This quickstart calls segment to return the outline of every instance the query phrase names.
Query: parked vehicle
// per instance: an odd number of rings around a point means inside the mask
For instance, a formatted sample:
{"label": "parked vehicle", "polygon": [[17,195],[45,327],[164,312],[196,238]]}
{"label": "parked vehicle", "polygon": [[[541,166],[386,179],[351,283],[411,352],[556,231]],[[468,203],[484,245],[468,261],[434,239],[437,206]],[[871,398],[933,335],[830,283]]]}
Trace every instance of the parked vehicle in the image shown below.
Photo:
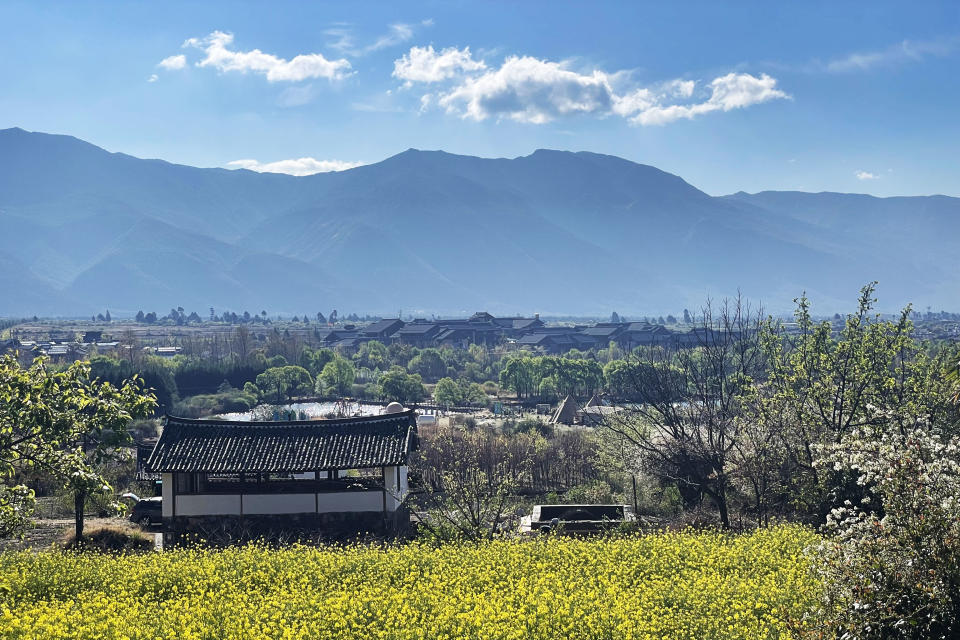
{"label": "parked vehicle", "polygon": [[526,534],[561,532],[567,534],[584,534],[599,533],[620,525],[636,522],[636,516],[631,505],[587,504],[560,504],[558,505],[535,505],[530,516],[521,517],[521,533]]}
{"label": "parked vehicle", "polygon": [[129,516],[130,520],[142,526],[158,525],[162,523],[162,497],[150,497],[138,501],[131,510]]}

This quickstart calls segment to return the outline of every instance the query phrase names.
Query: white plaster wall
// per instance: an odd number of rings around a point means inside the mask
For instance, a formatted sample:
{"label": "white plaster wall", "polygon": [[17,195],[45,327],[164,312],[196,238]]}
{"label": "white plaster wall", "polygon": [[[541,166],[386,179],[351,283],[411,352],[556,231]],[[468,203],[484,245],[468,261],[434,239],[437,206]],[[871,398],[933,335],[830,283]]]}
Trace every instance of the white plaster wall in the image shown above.
{"label": "white plaster wall", "polygon": [[243,496],[243,511],[244,515],[263,514],[285,514],[312,513],[316,512],[316,497],[314,493],[307,494],[249,494]]}
{"label": "white plaster wall", "polygon": [[357,491],[353,492],[318,493],[318,513],[361,511],[383,511],[383,493],[379,491],[366,492]]}
{"label": "white plaster wall", "polygon": [[384,467],[383,473],[384,477],[383,480],[387,493],[386,501],[388,511],[394,511],[399,505],[399,489],[397,471],[397,467],[394,466]]}
{"label": "white plaster wall", "polygon": [[241,515],[240,495],[230,494],[217,495],[210,494],[208,495],[177,495],[176,500],[176,516],[228,515]]}
{"label": "white plaster wall", "polygon": [[401,501],[406,498],[409,493],[408,476],[408,466],[400,466],[400,475],[399,496]]}
{"label": "white plaster wall", "polygon": [[167,518],[172,517],[174,504],[173,497],[173,473],[162,473],[161,478],[162,484],[161,488],[162,502],[162,517]]}
{"label": "white plaster wall", "polygon": [[[379,491],[352,491],[314,494],[247,494],[242,496],[242,512],[241,508],[241,496],[237,494],[216,494],[182,495],[176,496],[176,516],[281,514],[380,511],[384,508],[383,493]],[[163,511],[165,516],[174,515],[172,511],[173,500],[167,500],[167,487],[172,485],[165,479]],[[387,494],[387,511],[395,511],[399,503]],[[405,473],[401,473],[401,478],[405,480]],[[394,471],[394,483],[397,477]]]}

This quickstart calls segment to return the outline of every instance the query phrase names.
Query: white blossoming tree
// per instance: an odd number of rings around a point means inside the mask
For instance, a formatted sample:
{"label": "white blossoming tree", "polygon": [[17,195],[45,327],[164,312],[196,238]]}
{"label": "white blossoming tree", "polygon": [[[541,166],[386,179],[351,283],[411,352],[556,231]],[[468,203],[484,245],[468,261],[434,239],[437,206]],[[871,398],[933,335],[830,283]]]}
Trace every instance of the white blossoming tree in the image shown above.
{"label": "white blossoming tree", "polygon": [[831,511],[824,530],[828,535],[821,548],[824,560],[822,569],[828,585],[827,611],[835,613],[836,627],[841,638],[960,638],[960,442],[955,436],[941,435],[927,423],[916,423],[908,427],[894,426],[892,419],[885,428],[864,427],[851,431],[841,442],[821,447],[817,466],[854,475],[865,496],[856,504],[849,502]]}

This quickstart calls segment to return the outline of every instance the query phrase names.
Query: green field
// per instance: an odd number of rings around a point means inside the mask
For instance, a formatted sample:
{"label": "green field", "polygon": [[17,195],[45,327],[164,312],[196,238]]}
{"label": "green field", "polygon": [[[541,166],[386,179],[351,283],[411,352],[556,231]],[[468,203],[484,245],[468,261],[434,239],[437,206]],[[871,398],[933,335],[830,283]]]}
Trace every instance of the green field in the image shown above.
{"label": "green field", "polygon": [[221,551],[183,550],[124,556],[46,552],[0,553],[0,635],[4,638],[162,638],[231,640],[245,638],[631,638],[795,638],[805,615],[815,609],[821,592],[805,552],[817,539],[806,529],[785,525],[737,537],[718,533],[668,533],[633,537],[585,540],[558,538],[521,542],[498,541],[480,545],[317,548],[297,547],[275,550],[252,546]]}

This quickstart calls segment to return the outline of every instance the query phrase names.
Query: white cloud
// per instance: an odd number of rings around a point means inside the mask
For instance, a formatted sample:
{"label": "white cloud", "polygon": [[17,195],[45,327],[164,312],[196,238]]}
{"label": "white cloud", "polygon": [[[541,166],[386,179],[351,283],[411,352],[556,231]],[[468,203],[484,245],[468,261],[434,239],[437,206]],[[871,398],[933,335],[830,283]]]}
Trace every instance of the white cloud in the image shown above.
{"label": "white cloud", "polygon": [[151,74],[148,78],[148,82],[151,83],[155,82],[159,79],[157,74]]}
{"label": "white cloud", "polygon": [[468,46],[462,50],[453,47],[447,48],[437,53],[432,46],[425,47],[413,47],[399,59],[395,60],[393,76],[406,82],[407,87],[415,82],[428,83],[440,82],[457,76],[462,73],[481,70],[487,68],[483,60],[474,60]]}
{"label": "white cloud", "polygon": [[868,180],[874,180],[879,178],[879,175],[866,171],[859,170],[855,172],[856,178],[861,181]]}
{"label": "white cloud", "polygon": [[401,44],[411,39],[414,33],[412,26],[404,23],[398,23],[389,26],[388,33],[380,37],[373,43],[364,49],[365,53],[371,52]]}
{"label": "white cloud", "polygon": [[465,119],[480,121],[492,117],[537,124],[579,114],[603,117],[618,115],[637,125],[660,125],[717,111],[730,111],[777,99],[790,99],[789,95],[777,88],[777,80],[766,74],[730,73],[711,80],[699,101],[692,101],[697,88],[696,80],[677,79],[647,87],[621,87],[629,76],[627,72],[609,73],[595,69],[582,72],[572,69],[569,62],[556,62],[529,57],[510,56],[497,68],[487,68],[482,60],[474,60],[467,49],[446,48],[438,54],[432,47],[413,47],[408,54],[395,61],[394,76],[405,81],[406,85],[450,81],[447,90],[421,97],[421,111],[434,104]]}
{"label": "white cloud", "polygon": [[607,75],[598,71],[585,75],[567,69],[563,64],[526,57],[512,57],[506,59],[501,67],[478,76],[465,78],[460,85],[440,97],[439,102],[448,112],[461,114],[465,118],[483,120],[493,115],[521,122],[541,124],[562,116],[587,113],[607,113],[612,108],[615,98]]}
{"label": "white cloud", "polygon": [[681,119],[692,119],[697,116],[716,111],[728,111],[739,108],[743,108],[775,99],[790,98],[786,93],[776,88],[776,80],[764,73],[759,77],[748,74],[729,73],[710,82],[711,93],[708,99],[702,102],[690,104],[657,104],[641,110],[630,118],[631,123],[642,125],[662,125]]}
{"label": "white cloud", "polygon": [[328,43],[329,47],[347,55],[358,57],[401,44],[410,40],[418,27],[429,27],[433,25],[433,19],[425,19],[418,24],[398,23],[389,25],[387,33],[380,36],[369,45],[362,47],[356,46],[352,28],[348,24],[339,25],[324,31],[324,34],[336,38],[333,42]]}
{"label": "white cloud", "polygon": [[648,88],[639,88],[620,96],[615,96],[612,109],[614,113],[625,117],[635,113],[647,110],[655,106],[659,102],[660,98],[654,91]]}
{"label": "white cloud", "polygon": [[828,62],[823,66],[828,72],[841,73],[863,71],[880,66],[887,66],[912,62],[918,62],[929,56],[943,57],[949,55],[955,51],[960,41],[960,37],[914,42],[906,40],[880,51],[864,52],[856,52]]}
{"label": "white cloud", "polygon": [[725,111],[749,106],[780,98],[789,98],[786,93],[776,88],[777,80],[766,74],[762,74],[758,77],[744,73],[730,73],[724,76],[714,79],[711,83],[712,94],[708,102]]}
{"label": "white cloud", "polygon": [[691,80],[686,81],[677,79],[666,84],[665,88],[669,90],[673,96],[683,98],[688,98],[692,96],[695,88],[696,82]]}
{"label": "white cloud", "polygon": [[186,64],[186,56],[182,54],[178,54],[167,57],[160,61],[157,66],[158,66],[167,70],[179,70],[185,68]]}
{"label": "white cloud", "polygon": [[323,35],[335,38],[335,40],[326,43],[328,47],[345,54],[354,54],[356,50],[354,41],[352,31],[348,24],[344,23],[327,29],[323,31]]}
{"label": "white cloud", "polygon": [[268,163],[261,163],[254,159],[244,159],[228,162],[227,166],[233,168],[240,168],[258,172],[280,173],[298,176],[305,176],[325,172],[340,171],[360,166],[364,163],[335,160],[320,160],[310,157],[289,159]]}
{"label": "white cloud", "polygon": [[264,75],[269,82],[295,82],[315,78],[324,78],[332,81],[344,78],[352,73],[352,67],[346,59],[329,60],[319,53],[301,54],[288,60],[254,49],[250,51],[233,51],[228,48],[233,42],[234,38],[233,34],[217,31],[204,38],[191,38],[184,43],[184,47],[195,47],[203,50],[206,56],[195,65],[199,67],[211,66],[222,72],[237,71],[243,73],[252,71]]}
{"label": "white cloud", "polygon": [[419,112],[424,113],[429,110],[432,104],[434,98],[433,94],[428,94],[421,95]]}

